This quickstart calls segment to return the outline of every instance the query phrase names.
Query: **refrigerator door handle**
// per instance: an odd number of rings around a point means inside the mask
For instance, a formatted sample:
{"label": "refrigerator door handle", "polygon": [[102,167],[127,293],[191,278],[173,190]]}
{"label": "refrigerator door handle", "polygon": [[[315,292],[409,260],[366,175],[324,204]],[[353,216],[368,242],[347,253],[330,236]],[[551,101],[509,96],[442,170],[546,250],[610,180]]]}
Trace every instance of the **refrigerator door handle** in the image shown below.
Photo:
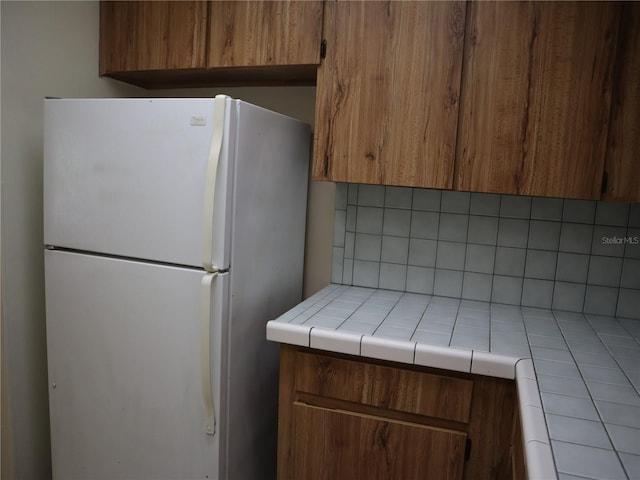
{"label": "refrigerator door handle", "polygon": [[201,382],[206,418],[206,433],[209,435],[214,435],[216,430],[216,424],[211,374],[211,316],[213,304],[213,283],[218,275],[217,273],[209,273],[204,275],[201,284],[201,312],[200,335]]}
{"label": "refrigerator door handle", "polygon": [[213,263],[213,245],[214,217],[215,213],[214,204],[216,184],[224,134],[225,109],[227,96],[219,95],[214,98],[213,127],[213,134],[206,173],[205,184],[205,194],[204,217],[203,228],[204,228],[203,251],[203,266],[206,271],[213,272],[219,269]]}

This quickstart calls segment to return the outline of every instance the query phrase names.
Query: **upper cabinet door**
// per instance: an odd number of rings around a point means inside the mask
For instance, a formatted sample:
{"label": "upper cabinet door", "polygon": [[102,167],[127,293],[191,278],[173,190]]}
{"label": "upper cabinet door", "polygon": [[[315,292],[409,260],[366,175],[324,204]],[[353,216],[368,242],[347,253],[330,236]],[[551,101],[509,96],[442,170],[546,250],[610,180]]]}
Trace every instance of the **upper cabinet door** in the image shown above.
{"label": "upper cabinet door", "polygon": [[207,2],[197,1],[100,1],[100,75],[126,71],[139,71],[196,68],[205,66]]}
{"label": "upper cabinet door", "polygon": [[620,30],[618,36],[618,51],[614,76],[609,135],[605,169],[607,176],[606,189],[603,193],[603,199],[636,202],[640,202],[640,2],[623,2],[622,7]]}
{"label": "upper cabinet door", "polygon": [[209,21],[210,26],[209,49],[207,67],[238,67],[300,65],[316,65],[320,63],[320,50],[322,26],[323,2],[319,1],[215,1],[211,2]]}
{"label": "upper cabinet door", "polygon": [[606,146],[619,15],[619,5],[612,2],[470,2],[468,9],[457,152],[455,188],[461,190],[575,198],[600,198]]}
{"label": "upper cabinet door", "polygon": [[442,188],[452,188],[465,20],[465,3],[457,1],[447,2],[379,2],[342,1],[325,3],[324,36],[326,40],[326,57],[318,69],[313,177],[319,180]]}

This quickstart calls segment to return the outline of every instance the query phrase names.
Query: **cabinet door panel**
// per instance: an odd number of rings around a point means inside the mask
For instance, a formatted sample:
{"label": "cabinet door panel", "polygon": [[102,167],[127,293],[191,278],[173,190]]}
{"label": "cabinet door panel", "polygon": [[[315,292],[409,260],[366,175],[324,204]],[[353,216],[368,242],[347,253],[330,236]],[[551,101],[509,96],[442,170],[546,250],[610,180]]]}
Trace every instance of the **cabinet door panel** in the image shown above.
{"label": "cabinet door panel", "polygon": [[322,21],[322,1],[257,1],[215,1],[211,3],[210,16],[210,33],[207,67],[239,67],[318,64],[320,60],[320,52]]}
{"label": "cabinet door panel", "polygon": [[612,2],[470,2],[468,11],[457,149],[455,188],[460,190],[578,198],[599,198],[604,161],[611,94],[611,83],[619,5]]}
{"label": "cabinet door panel", "polygon": [[363,479],[373,480],[380,479],[390,480],[433,479],[462,479],[466,434],[460,432],[360,415],[351,412],[327,410],[308,406],[304,404],[293,404],[293,449],[300,448],[298,455],[294,450],[287,458],[288,463],[279,472],[279,479],[300,479],[304,478],[340,480]]}
{"label": "cabinet door panel", "polygon": [[100,75],[116,72],[193,68],[204,67],[207,11],[207,2],[197,1],[101,1],[100,6]]}
{"label": "cabinet door panel", "polygon": [[465,2],[344,2],[326,2],[324,26],[327,52],[318,72],[314,161],[313,174],[315,179],[348,182],[447,188],[452,187],[465,16]]}
{"label": "cabinet door panel", "polygon": [[619,200],[633,202],[640,202],[640,2],[623,2],[622,9],[616,65],[614,73],[613,94],[609,135],[605,170],[608,175],[608,187],[602,196],[606,200]]}
{"label": "cabinet door panel", "polygon": [[306,353],[299,353],[297,357],[295,375],[297,391],[314,394],[323,397],[350,401],[391,410],[441,418],[465,423],[469,421],[473,382],[465,379],[437,375],[380,365],[376,365]]}

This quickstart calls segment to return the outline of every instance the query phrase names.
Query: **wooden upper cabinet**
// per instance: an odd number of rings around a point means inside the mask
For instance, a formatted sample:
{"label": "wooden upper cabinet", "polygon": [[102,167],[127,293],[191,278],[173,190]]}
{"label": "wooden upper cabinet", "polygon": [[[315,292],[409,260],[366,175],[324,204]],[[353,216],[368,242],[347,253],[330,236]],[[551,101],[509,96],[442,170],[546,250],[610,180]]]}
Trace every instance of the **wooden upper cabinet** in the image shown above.
{"label": "wooden upper cabinet", "polygon": [[618,36],[618,50],[613,78],[613,94],[605,170],[607,176],[606,189],[603,193],[603,199],[633,202],[640,202],[640,2],[623,2],[622,7],[620,30]]}
{"label": "wooden upper cabinet", "polygon": [[320,63],[320,49],[322,29],[323,1],[259,1],[213,1],[210,8],[209,19],[210,31],[207,67],[238,67],[292,65],[316,65]]}
{"label": "wooden upper cabinet", "polygon": [[600,199],[606,147],[620,6],[612,2],[470,2],[468,8],[456,160],[455,189],[460,190],[574,198]]}
{"label": "wooden upper cabinet", "polygon": [[324,24],[326,55],[318,70],[314,148],[313,177],[317,180],[441,188],[451,188],[453,184],[454,162],[466,7],[464,2],[393,2],[327,1],[325,5]]}
{"label": "wooden upper cabinet", "polygon": [[196,0],[192,1],[100,1],[100,74],[147,88],[155,88],[224,85],[311,85],[315,83],[317,66],[320,60],[323,5],[322,1],[213,1]]}
{"label": "wooden upper cabinet", "polygon": [[100,6],[100,75],[108,75],[116,72],[200,68],[205,66],[207,2],[197,1],[101,1]]}

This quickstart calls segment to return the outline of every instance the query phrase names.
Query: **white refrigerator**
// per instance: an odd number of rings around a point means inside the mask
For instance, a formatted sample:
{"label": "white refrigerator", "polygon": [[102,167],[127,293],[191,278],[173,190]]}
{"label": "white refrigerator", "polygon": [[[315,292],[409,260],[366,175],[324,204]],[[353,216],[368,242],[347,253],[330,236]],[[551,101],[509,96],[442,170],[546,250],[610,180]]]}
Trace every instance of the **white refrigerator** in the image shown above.
{"label": "white refrigerator", "polygon": [[226,96],[199,99],[45,99],[44,178],[44,221],[46,320],[53,479],[83,479],[199,479],[260,480],[275,477],[278,349],[265,340],[265,324],[301,300],[310,136],[308,124]]}

